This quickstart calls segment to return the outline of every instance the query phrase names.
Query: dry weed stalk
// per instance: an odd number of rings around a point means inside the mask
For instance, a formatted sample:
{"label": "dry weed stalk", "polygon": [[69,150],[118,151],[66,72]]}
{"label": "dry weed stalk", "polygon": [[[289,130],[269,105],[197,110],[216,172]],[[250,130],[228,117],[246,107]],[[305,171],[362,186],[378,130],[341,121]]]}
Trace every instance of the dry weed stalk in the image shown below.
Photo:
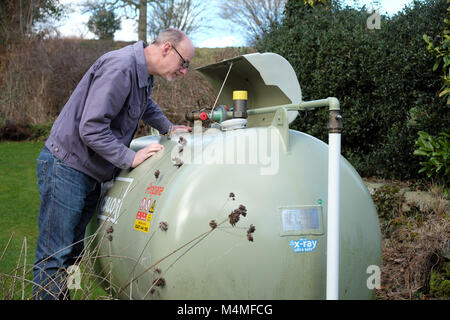
{"label": "dry weed stalk", "polygon": [[377,292],[388,299],[417,299],[417,296],[420,292],[425,293],[429,291],[430,274],[434,267],[441,260],[440,254],[443,248],[450,240],[450,226],[448,212],[442,211],[442,203],[436,199],[430,207],[424,207],[424,211],[419,211],[419,204],[411,204],[418,211],[408,217],[406,213],[397,221],[401,221],[395,228],[387,238],[383,238],[382,244],[383,250],[382,275],[382,289]]}
{"label": "dry weed stalk", "polygon": [[[111,228],[107,228],[105,233],[99,234],[100,231],[105,229],[104,223],[108,220],[104,220],[97,230],[91,235],[80,241],[85,241],[85,247],[82,253],[76,260],[74,264],[78,266],[80,271],[82,271],[80,275],[83,280],[83,287],[73,289],[73,295],[77,296],[79,291],[81,291],[80,299],[84,300],[89,298],[94,291],[102,284],[109,295],[100,297],[103,299],[117,299],[120,293],[124,292],[128,287],[130,292],[126,294],[128,299],[132,299],[133,282],[150,272],[157,270],[157,276],[150,287],[146,292],[145,297],[154,292],[156,286],[164,286],[165,282],[164,277],[171,268],[185,255],[215,230],[223,230],[228,228],[222,225],[229,220],[232,229],[248,229],[241,227],[234,227],[237,212],[245,217],[246,213],[245,207],[241,205],[238,209],[234,210],[229,216],[219,223],[217,223],[213,220],[209,222],[209,229],[177,248],[148,267],[141,264],[141,258],[143,254],[156,232],[164,232],[163,229],[157,228],[150,236],[137,259],[126,256],[113,255],[111,249],[111,242],[107,236],[113,232]],[[12,281],[4,299],[14,299],[16,295],[16,282],[20,280],[21,286],[20,295],[21,299],[34,299],[33,293],[28,297],[25,296],[26,283],[30,288],[33,284],[33,281],[27,278],[33,275],[33,264],[27,264],[27,240],[25,236],[22,244],[22,248],[15,269],[9,274],[0,274],[0,279],[9,279]],[[112,278],[112,269],[113,259],[131,259],[134,264],[128,276],[125,284],[120,287],[113,285]],[[161,263],[178,252],[181,252],[169,266],[162,272],[157,266]],[[95,262],[101,258],[111,258],[102,270],[95,270]],[[109,251],[107,255],[100,255],[100,247],[106,242],[108,245]],[[48,285],[55,283],[61,279],[59,277],[66,277],[68,273],[60,272],[57,278],[53,279]],[[69,299],[69,291],[66,286],[62,289],[63,299]],[[144,268],[144,271],[133,277],[136,268],[138,265]],[[0,263],[9,245],[14,234],[12,234],[0,258]],[[47,286],[42,286],[38,288],[52,295],[56,298],[55,294],[49,291]],[[255,230],[252,224],[247,231],[247,236]],[[17,275],[21,269],[23,275]],[[224,208],[229,199],[228,198],[222,208]],[[127,210],[123,210],[119,217],[123,214]],[[237,237],[242,235],[235,234]]]}
{"label": "dry weed stalk", "polygon": [[[158,266],[164,261],[181,250],[184,249],[181,253],[153,282],[151,286],[147,291],[144,298],[150,294],[154,294],[155,286],[160,286],[164,276],[173,266],[176,263],[193,248],[196,246],[215,230],[222,230],[221,226],[228,220],[233,228],[239,219],[237,216],[241,215],[245,217],[247,213],[246,206],[240,205],[238,209],[232,211],[230,215],[218,224],[213,219],[209,223],[210,229],[193,238],[182,245],[165,256],[161,258],[151,265],[145,268],[143,272],[134,277],[123,285],[116,294],[116,297],[130,285],[130,299],[131,297],[131,286],[133,282],[156,268],[159,270]],[[255,227],[251,224],[247,232],[247,239],[252,242],[254,238],[249,239],[249,235],[255,231]],[[142,254],[152,238],[154,234],[152,234],[146,244],[138,260],[139,261]],[[132,275],[136,266],[136,265],[135,265],[129,275],[128,280]],[[229,197],[221,208],[223,209],[229,200]],[[155,230],[159,232],[159,230],[164,231],[168,229],[158,229]]]}

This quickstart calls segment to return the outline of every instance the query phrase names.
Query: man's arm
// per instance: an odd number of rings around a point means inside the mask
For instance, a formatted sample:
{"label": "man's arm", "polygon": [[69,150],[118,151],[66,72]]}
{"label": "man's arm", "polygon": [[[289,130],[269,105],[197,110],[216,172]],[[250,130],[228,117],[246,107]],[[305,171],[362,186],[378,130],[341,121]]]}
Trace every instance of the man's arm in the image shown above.
{"label": "man's arm", "polygon": [[147,102],[146,109],[143,115],[142,120],[147,124],[159,131],[160,133],[164,134],[168,133],[173,126],[172,122],[166,117],[158,105],[150,98],[149,98]]}
{"label": "man's arm", "polygon": [[142,120],[147,124],[156,129],[163,134],[171,133],[168,131],[188,132],[193,131],[191,127],[183,125],[173,125],[171,121],[167,119],[167,118],[162,111],[158,105],[150,98],[149,98]]}

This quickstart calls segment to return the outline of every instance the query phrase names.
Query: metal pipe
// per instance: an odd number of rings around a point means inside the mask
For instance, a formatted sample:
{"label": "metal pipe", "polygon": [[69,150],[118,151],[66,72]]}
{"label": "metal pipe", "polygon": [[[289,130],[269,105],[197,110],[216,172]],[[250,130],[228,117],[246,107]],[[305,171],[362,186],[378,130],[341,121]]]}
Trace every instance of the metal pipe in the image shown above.
{"label": "metal pipe", "polygon": [[328,127],[329,131],[328,175],[328,202],[327,225],[327,269],[326,296],[327,300],[339,300],[339,268],[340,246],[340,165],[341,143],[342,120],[339,110],[330,110],[330,115]]}
{"label": "metal pipe", "polygon": [[338,99],[333,97],[329,97],[329,98],[317,100],[301,102],[299,103],[281,105],[275,106],[258,108],[254,109],[247,109],[247,115],[262,114],[276,112],[280,108],[284,108],[288,111],[294,110],[295,111],[306,110],[313,109],[319,107],[329,107],[329,110],[340,110],[340,105]]}

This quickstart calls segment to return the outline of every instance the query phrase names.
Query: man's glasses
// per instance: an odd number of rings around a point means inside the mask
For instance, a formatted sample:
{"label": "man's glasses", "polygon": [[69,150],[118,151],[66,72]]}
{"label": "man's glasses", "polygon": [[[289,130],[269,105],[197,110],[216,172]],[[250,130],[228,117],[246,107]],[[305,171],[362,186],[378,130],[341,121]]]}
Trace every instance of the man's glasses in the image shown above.
{"label": "man's glasses", "polygon": [[171,45],[172,47],[179,56],[181,58],[182,62],[181,66],[182,66],[183,69],[188,69],[189,67],[189,62],[185,61],[185,60],[178,51],[172,43]]}

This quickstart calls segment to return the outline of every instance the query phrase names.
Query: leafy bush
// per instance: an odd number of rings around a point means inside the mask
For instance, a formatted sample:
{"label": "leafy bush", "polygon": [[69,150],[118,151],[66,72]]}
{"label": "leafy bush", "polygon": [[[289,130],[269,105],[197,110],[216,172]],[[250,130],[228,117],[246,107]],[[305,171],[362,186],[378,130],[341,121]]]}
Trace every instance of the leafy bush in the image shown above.
{"label": "leafy bush", "polygon": [[[425,156],[427,160],[419,163],[423,166],[418,173],[425,172],[428,178],[433,178],[444,183],[444,188],[447,189],[450,181],[450,135],[445,132],[439,133],[439,136],[435,137],[425,132],[419,131],[419,137],[415,143],[419,148],[414,151],[414,155]],[[423,38],[427,44],[427,49],[436,59],[433,69],[435,72],[440,66],[441,68],[443,83],[439,96],[445,98],[447,106],[443,108],[447,109],[450,104],[450,80],[449,76],[450,58],[450,50],[449,46],[450,42],[450,30],[447,29],[450,25],[450,5],[447,8],[447,18],[444,20],[445,24],[445,28],[438,37],[438,43],[436,46],[428,36],[424,33]],[[450,4],[450,0],[447,0],[447,4]]]}
{"label": "leafy bush", "polygon": [[419,163],[423,166],[419,171],[419,174],[423,172],[430,178],[434,178],[438,180],[443,180],[444,184],[448,187],[450,179],[450,135],[442,131],[437,137],[432,136],[426,132],[420,131],[416,144],[419,148],[414,151],[414,155],[425,156],[426,160]]}
{"label": "leafy bush", "polygon": [[375,191],[372,197],[379,217],[385,219],[391,220],[401,216],[402,206],[405,201],[404,195],[400,192],[400,188],[398,186],[390,185],[384,185]]}
{"label": "leafy bush", "polygon": [[439,297],[445,299],[450,299],[450,262],[446,262],[443,268],[443,272],[433,271],[431,272],[430,281],[430,295],[434,297]]}
{"label": "leafy bush", "polygon": [[450,56],[450,30],[448,29],[450,25],[450,1],[447,0],[448,7],[447,8],[447,16],[444,20],[446,26],[439,36],[437,38],[439,44],[435,45],[428,35],[424,34],[423,38],[427,44],[427,50],[437,58],[433,67],[433,71],[434,71],[441,67],[443,83],[442,91],[440,92],[439,96],[447,98],[447,105],[450,105],[450,80],[449,76]]}
{"label": "leafy bush", "polygon": [[30,124],[29,126],[31,127],[32,133],[32,138],[37,139],[46,140],[48,137],[50,133],[51,129],[53,125],[53,122],[44,122],[46,123],[36,124]]}
{"label": "leafy bush", "polygon": [[[305,101],[334,96],[340,100],[343,119],[342,151],[344,155],[363,176],[376,176],[392,179],[408,179],[418,177],[419,159],[413,155],[418,130],[436,134],[448,126],[449,108],[442,108],[439,96],[441,81],[433,70],[434,59],[427,51],[423,35],[438,36],[443,28],[447,5],[445,0],[416,1],[392,17],[381,16],[381,29],[367,30],[368,14],[365,7],[357,9],[342,6],[340,0],[333,0],[326,6],[318,4],[313,7],[304,4],[304,0],[292,0],[287,3],[282,24],[271,26],[257,46],[259,52],[271,51],[280,54],[290,62],[297,74]],[[326,142],[328,138],[327,126],[328,110],[303,111],[291,126],[295,129],[306,132]]]}

